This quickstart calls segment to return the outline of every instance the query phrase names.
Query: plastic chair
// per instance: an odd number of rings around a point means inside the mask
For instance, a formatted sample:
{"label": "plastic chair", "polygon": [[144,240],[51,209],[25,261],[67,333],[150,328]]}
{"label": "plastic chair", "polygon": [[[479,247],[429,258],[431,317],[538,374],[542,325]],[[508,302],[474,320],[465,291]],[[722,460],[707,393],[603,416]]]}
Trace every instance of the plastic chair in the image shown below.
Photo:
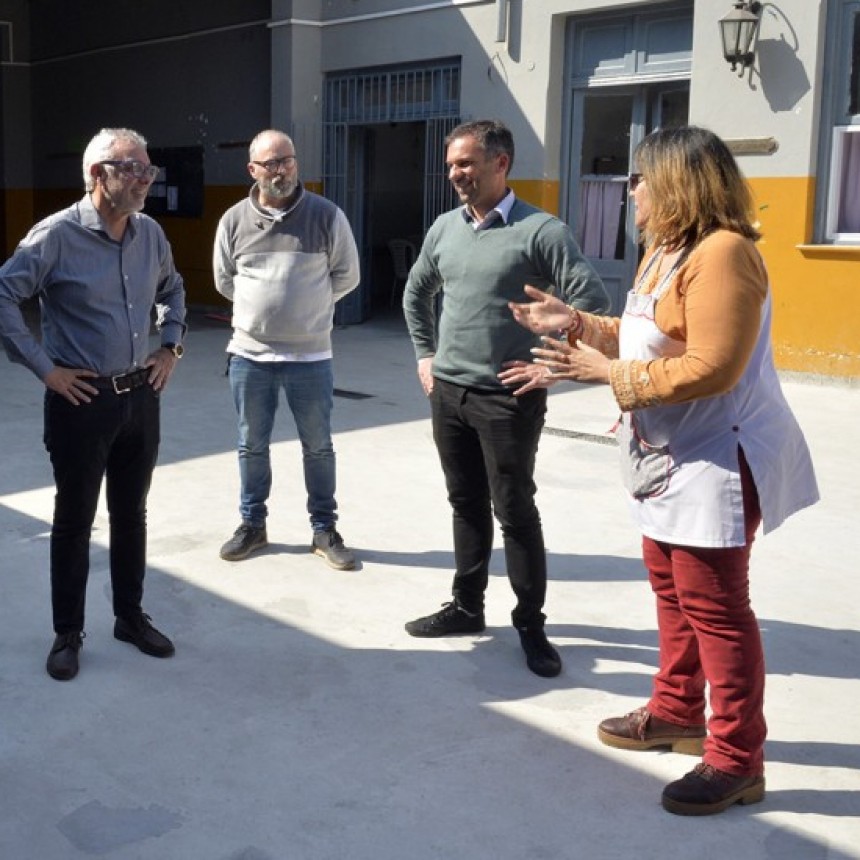
{"label": "plastic chair", "polygon": [[391,308],[395,306],[400,290],[401,285],[405,285],[411,268],[417,256],[417,250],[413,243],[404,239],[392,239],[387,242],[391,256],[393,269],[393,277],[390,301]]}

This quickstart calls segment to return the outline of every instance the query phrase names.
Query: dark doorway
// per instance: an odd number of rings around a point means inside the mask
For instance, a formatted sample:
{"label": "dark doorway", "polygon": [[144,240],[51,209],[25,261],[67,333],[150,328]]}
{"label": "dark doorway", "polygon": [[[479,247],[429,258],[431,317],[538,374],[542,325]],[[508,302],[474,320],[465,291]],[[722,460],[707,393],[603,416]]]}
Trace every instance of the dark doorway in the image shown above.
{"label": "dark doorway", "polygon": [[406,239],[420,249],[423,233],[425,178],[425,151],[426,123],[422,121],[378,124],[367,126],[366,140],[369,151],[366,156],[369,167],[369,179],[367,190],[363,258],[369,261],[369,275],[371,287],[371,313],[378,313],[399,306],[398,290],[403,286],[397,283],[388,244],[391,239]]}

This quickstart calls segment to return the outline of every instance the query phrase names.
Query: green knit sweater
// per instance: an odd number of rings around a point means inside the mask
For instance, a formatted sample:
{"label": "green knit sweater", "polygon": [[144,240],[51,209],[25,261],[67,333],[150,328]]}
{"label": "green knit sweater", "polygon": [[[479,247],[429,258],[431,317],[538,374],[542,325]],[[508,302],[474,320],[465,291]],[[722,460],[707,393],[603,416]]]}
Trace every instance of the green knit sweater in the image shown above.
{"label": "green knit sweater", "polygon": [[[532,359],[530,351],[539,339],[515,321],[506,303],[527,300],[522,288],[526,285],[553,292],[568,304],[593,313],[605,313],[611,304],[603,284],[577,246],[570,229],[557,218],[516,199],[506,223],[500,219],[488,228],[476,231],[464,218],[462,208],[443,214],[431,225],[406,285],[403,302],[406,321],[418,359],[434,355],[433,376],[466,387],[487,390],[505,389],[496,376],[506,361]],[[442,290],[443,296],[438,324],[435,297]]]}

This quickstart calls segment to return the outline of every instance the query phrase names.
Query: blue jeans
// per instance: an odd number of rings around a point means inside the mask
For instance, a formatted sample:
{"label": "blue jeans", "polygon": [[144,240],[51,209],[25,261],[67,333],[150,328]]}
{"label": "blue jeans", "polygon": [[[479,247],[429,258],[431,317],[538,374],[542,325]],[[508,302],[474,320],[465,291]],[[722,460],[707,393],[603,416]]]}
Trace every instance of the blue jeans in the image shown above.
{"label": "blue jeans", "polygon": [[241,485],[240,512],[243,523],[259,528],[265,525],[268,512],[266,504],[271,490],[272,478],[270,455],[270,442],[281,389],[285,392],[286,400],[294,419],[301,444],[308,511],[314,533],[333,527],[337,518],[335,497],[336,475],[335,456],[331,436],[331,413],[333,405],[333,372],[331,359],[309,362],[257,362],[233,355],[229,363],[229,381],[239,420],[238,454]]}

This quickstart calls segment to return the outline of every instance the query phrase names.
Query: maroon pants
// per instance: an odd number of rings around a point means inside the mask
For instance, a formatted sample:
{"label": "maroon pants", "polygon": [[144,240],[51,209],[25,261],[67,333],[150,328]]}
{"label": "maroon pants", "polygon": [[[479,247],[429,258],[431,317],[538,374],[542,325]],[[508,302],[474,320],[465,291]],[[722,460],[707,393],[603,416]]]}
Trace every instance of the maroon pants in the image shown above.
{"label": "maroon pants", "polygon": [[765,664],[759,628],[749,600],[749,559],[753,538],[761,519],[758,496],[749,468],[741,452],[741,473],[744,501],[746,543],[743,547],[711,549],[680,546],[643,538],[643,556],[657,603],[660,661],[648,710],[661,719],[680,724],[701,724],[705,722],[705,683],[709,688],[711,714],[704,751],[704,762],[733,775],[758,775],[763,773],[763,747],[767,731],[763,711]]}

